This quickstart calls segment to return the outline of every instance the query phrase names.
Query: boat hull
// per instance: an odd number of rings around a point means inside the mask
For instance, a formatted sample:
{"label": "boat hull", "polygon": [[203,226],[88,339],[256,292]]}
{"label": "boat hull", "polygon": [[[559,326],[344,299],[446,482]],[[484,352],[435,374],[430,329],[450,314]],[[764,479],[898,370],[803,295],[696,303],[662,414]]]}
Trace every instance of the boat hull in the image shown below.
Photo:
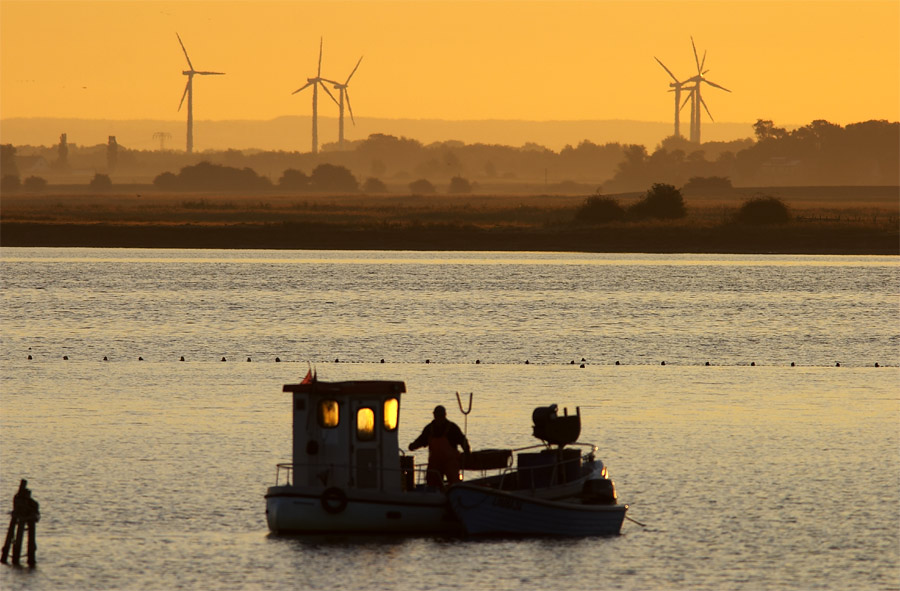
{"label": "boat hull", "polygon": [[369,492],[354,490],[329,495],[328,490],[323,490],[289,486],[277,486],[268,488],[266,496],[266,517],[270,531],[277,534],[340,533],[414,534],[419,533],[460,533],[463,529],[449,508],[446,495],[439,492],[417,491],[388,494],[381,492]]}
{"label": "boat hull", "polygon": [[620,533],[628,505],[593,505],[570,501],[555,501],[465,484],[459,484],[449,488],[448,495],[451,508],[462,523],[466,533],[472,535],[526,535],[581,536],[612,535]]}

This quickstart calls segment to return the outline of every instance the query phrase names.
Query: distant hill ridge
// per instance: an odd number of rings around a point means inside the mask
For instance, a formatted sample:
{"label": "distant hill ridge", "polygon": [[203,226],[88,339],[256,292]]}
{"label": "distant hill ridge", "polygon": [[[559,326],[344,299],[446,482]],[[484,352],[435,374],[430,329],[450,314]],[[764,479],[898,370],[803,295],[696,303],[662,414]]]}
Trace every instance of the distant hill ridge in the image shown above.
{"label": "distant hill ridge", "polygon": [[[358,117],[354,126],[346,122],[345,137],[349,140],[364,139],[375,132],[418,140],[424,144],[455,140],[470,144],[479,143],[518,146],[533,143],[558,151],[567,145],[575,146],[585,140],[598,144],[615,143],[644,145],[651,151],[666,137],[672,134],[672,123],[625,120],[543,121],[505,120],[481,120],[395,119]],[[108,143],[108,136],[116,136],[119,146],[139,150],[156,150],[162,144],[158,133],[169,134],[163,140],[167,149],[185,149],[186,124],[185,120],[106,120],[63,118],[9,118],[0,120],[0,144],[51,146],[58,143],[60,134],[66,133],[69,143],[86,146]],[[194,120],[195,151],[228,149],[307,152],[311,150],[311,116],[282,116],[268,120]],[[716,123],[704,122],[703,141],[727,141],[754,137],[752,123]],[[336,117],[319,117],[320,149],[327,150],[336,146],[338,122]]]}

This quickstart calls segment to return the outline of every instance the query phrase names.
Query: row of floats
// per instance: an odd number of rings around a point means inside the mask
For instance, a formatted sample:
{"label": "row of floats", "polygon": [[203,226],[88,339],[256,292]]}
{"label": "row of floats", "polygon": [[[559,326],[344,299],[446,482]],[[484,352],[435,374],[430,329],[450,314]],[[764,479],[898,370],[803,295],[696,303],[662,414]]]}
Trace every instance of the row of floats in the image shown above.
{"label": "row of floats", "polygon": [[[746,366],[755,367],[759,365],[756,362],[731,364],[714,364],[709,361],[699,364],[704,366],[737,367]],[[294,362],[309,363],[353,363],[360,364],[373,363],[368,361],[348,361],[337,358],[332,361],[315,361],[303,360]],[[560,365],[552,363],[534,363],[529,360],[522,362],[492,362],[491,365],[511,365],[515,364],[530,365]],[[612,365],[616,366],[625,365],[655,365],[655,362],[625,364],[618,361],[611,363],[593,363],[593,365]],[[575,360],[562,364],[584,368],[589,364],[584,357],[580,362]],[[877,368],[882,366],[878,361],[865,367],[875,367]],[[841,361],[836,361],[833,367],[842,367]],[[63,355],[62,360],[66,361],[70,360],[69,355]],[[281,357],[275,357],[274,362],[278,363],[282,362]],[[428,364],[433,363],[430,359],[426,359],[421,363]],[[227,357],[223,356],[219,361],[224,362],[229,361]],[[384,364],[389,362],[382,358],[377,363]],[[666,361],[660,361],[659,365],[664,366],[669,365]],[[797,367],[798,363],[790,362],[789,367]],[[102,361],[110,361],[109,356],[103,356]],[[28,353],[27,360],[33,360],[34,356]],[[479,365],[483,362],[479,359],[474,361],[474,364]],[[186,358],[181,355],[178,361],[185,362]],[[825,367],[822,365],[818,365],[812,364],[807,367]],[[251,362],[254,360],[250,357],[246,357],[246,362]],[[409,364],[418,362],[391,362],[396,363]],[[140,356],[135,360],[140,361],[144,361],[144,357]],[[686,365],[684,364],[674,364],[677,365]]]}

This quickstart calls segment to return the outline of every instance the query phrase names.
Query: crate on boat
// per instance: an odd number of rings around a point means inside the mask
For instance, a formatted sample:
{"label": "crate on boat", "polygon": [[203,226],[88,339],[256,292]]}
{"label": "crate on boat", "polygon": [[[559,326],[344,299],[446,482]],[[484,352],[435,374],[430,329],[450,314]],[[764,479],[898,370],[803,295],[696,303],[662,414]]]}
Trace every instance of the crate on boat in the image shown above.
{"label": "crate on boat", "polygon": [[467,455],[461,456],[461,465],[464,470],[493,470],[506,468],[511,466],[512,460],[512,450],[504,449],[487,449],[474,451]]}

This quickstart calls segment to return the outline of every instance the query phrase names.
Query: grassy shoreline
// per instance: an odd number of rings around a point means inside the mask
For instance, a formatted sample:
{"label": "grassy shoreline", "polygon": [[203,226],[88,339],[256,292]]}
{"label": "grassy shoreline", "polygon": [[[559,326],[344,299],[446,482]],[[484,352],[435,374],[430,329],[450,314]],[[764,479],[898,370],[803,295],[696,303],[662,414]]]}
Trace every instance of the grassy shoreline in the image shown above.
{"label": "grassy shoreline", "polygon": [[502,251],[764,254],[900,255],[900,234],[897,229],[876,231],[862,226],[836,226],[830,223],[798,224],[760,228],[728,224],[706,227],[667,224],[643,225],[634,224],[596,227],[563,227],[554,229],[500,228],[487,229],[442,225],[364,227],[332,224],[305,224],[301,223],[200,225],[194,224],[27,223],[3,222],[0,226],[0,247],[62,247],[228,249]]}
{"label": "grassy shoreline", "polygon": [[[167,248],[499,251],[640,252],[648,253],[845,254],[900,255],[900,191],[896,188],[791,188],[786,201],[795,216],[789,224],[769,226],[736,225],[731,219],[748,193],[723,197],[686,198],[688,217],[674,221],[621,222],[591,226],[575,223],[576,213],[585,196],[511,195],[421,196],[401,195],[205,195],[201,194],[55,195],[4,195],[0,215],[0,247],[104,247]],[[640,195],[620,197],[624,204]]]}

